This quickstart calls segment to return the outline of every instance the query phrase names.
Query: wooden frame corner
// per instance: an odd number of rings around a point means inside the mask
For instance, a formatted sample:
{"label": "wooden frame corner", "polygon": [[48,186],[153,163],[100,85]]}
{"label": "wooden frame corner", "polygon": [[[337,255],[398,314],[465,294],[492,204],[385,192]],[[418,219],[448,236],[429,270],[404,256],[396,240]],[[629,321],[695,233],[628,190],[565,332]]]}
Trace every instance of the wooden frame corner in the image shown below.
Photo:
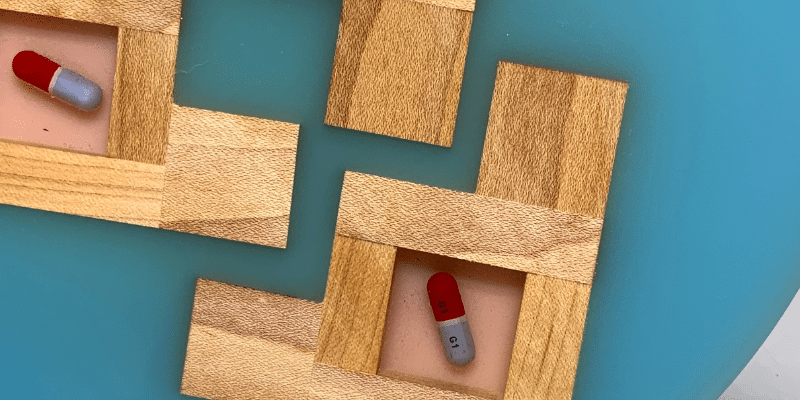
{"label": "wooden frame corner", "polygon": [[[172,103],[182,0],[125,0],[99,6],[92,0],[0,0],[0,9],[116,26],[118,30],[117,56],[110,118],[107,157],[87,155],[0,141],[0,177],[0,187],[0,203],[180,231],[282,248],[286,248],[299,125],[180,107]],[[217,191],[212,193],[191,187],[198,179]],[[253,159],[266,171],[256,180]],[[205,139],[186,133],[187,126],[205,134]],[[221,167],[213,172],[205,167],[216,164]],[[231,174],[243,179],[230,181]],[[242,195],[233,201],[232,194]]]}

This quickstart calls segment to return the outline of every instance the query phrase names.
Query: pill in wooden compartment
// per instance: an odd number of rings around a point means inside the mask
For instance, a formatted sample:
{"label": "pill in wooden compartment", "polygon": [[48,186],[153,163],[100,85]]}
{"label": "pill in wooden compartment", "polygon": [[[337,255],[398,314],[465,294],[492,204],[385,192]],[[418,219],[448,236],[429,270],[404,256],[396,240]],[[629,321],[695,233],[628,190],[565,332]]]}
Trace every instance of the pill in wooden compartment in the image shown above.
{"label": "pill in wooden compartment", "polygon": [[12,61],[12,69],[17,77],[27,83],[48,93],[53,97],[84,111],[92,111],[100,106],[102,99],[102,89],[95,83],[87,79],[76,72],[61,66],[55,62],[35,52],[27,50],[17,54]]}
{"label": "pill in wooden compartment", "polygon": [[451,274],[440,272],[435,274],[428,280],[427,289],[430,303],[435,319],[438,323],[440,336],[446,356],[451,363],[461,366],[466,365],[475,358],[475,347],[456,280]]}

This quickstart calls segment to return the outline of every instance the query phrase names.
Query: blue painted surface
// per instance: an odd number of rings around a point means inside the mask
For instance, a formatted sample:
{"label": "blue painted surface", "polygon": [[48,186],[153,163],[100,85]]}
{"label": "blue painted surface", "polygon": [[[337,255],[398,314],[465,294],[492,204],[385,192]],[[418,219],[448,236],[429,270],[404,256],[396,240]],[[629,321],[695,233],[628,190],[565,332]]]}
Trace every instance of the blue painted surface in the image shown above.
{"label": "blue painted surface", "polygon": [[0,397],[38,399],[132,398],[178,399],[195,278],[204,277],[319,301],[323,296],[343,173],[347,169],[464,191],[474,191],[497,62],[501,59],[630,82],[599,259],[575,390],[574,399],[716,399],[759,347],[800,286],[800,114],[798,110],[800,44],[796,2],[677,1],[655,4],[626,0],[559,2],[508,0],[479,1],[474,20],[453,147],[447,149],[323,125],[341,1],[300,0],[185,0],[175,90],[177,104],[301,123],[301,131],[288,247],[287,251],[0,205]]}

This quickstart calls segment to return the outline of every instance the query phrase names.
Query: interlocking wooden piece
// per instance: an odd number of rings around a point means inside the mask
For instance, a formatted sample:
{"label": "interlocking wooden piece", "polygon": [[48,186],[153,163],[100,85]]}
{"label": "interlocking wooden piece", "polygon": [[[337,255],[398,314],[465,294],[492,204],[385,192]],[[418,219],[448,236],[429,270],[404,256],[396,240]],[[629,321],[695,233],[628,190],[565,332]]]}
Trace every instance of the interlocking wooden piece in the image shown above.
{"label": "interlocking wooden piece", "polygon": [[[288,352],[272,340],[256,342],[248,336],[207,328],[192,330],[187,357],[187,369],[193,372],[183,380],[198,389],[183,393],[209,397],[240,399],[256,397],[294,398],[363,397],[368,390],[374,398],[425,398],[457,396],[451,392],[419,393],[415,387],[407,387],[408,392],[394,392],[400,381],[382,380],[388,384],[372,391],[374,374],[381,342],[395,249],[391,243],[378,243],[342,236],[342,233],[372,235],[384,227],[398,235],[393,224],[401,218],[413,219],[419,204],[435,198],[445,206],[440,215],[430,214],[443,225],[454,208],[452,199],[470,196],[396,181],[350,174],[347,181],[357,177],[364,180],[358,185],[344,184],[342,205],[344,218],[335,240],[325,301],[322,308],[316,361],[341,368],[316,364],[309,369],[294,362],[279,371],[272,365],[282,358],[301,359],[300,353]],[[509,208],[548,207],[555,213],[583,214],[585,221],[598,220],[603,216],[627,84],[512,64],[500,63],[476,197],[496,197],[498,204],[520,203]],[[504,399],[567,399],[571,397],[591,285],[577,281],[530,273],[527,277]],[[319,381],[304,380],[309,374],[329,382],[348,382],[353,389],[348,392],[337,386],[315,387]],[[260,314],[245,306],[235,313],[244,316]],[[397,187],[412,188],[412,195],[399,197]],[[347,209],[355,202],[362,202],[354,215]],[[390,215],[386,210],[396,210],[401,215]],[[378,188],[369,188],[369,183],[379,183]],[[393,197],[404,204],[391,204]],[[385,236],[368,236],[383,241]]]}
{"label": "interlocking wooden piece", "polygon": [[180,25],[181,0],[116,0],[110,5],[108,1],[98,0],[0,0],[0,8],[14,11],[101,24],[168,34],[177,37]]}
{"label": "interlocking wooden piece", "polygon": [[238,400],[261,398],[281,400],[328,400],[349,399],[362,400],[375,399],[398,400],[434,399],[457,400],[478,400],[482,398],[378,376],[349,371],[314,363],[314,351],[317,346],[317,331],[320,324],[321,304],[201,279],[197,283],[181,390],[183,394],[199,397]]}
{"label": "interlocking wooden piece", "polygon": [[467,8],[475,1],[344,0],[325,123],[331,125],[370,132],[445,146],[451,145],[473,12],[441,5],[446,4]]}
{"label": "interlocking wooden piece", "polygon": [[336,366],[344,369],[372,374],[377,372],[394,265],[396,247],[336,235],[335,237],[324,303],[322,322],[315,362]]}
{"label": "interlocking wooden piece", "polygon": [[[600,218],[604,215],[620,124],[628,84],[624,83],[502,62],[498,69],[482,163],[476,193]],[[504,399],[571,399],[591,285],[569,281],[528,273]]]}
{"label": "interlocking wooden piece", "polygon": [[299,125],[178,106],[174,106],[170,127],[161,228],[282,248],[286,247],[287,242]]}
{"label": "interlocking wooden piece", "polygon": [[10,143],[0,142],[0,203],[153,227],[157,227],[160,219],[164,179],[164,167],[160,166],[75,153]]}

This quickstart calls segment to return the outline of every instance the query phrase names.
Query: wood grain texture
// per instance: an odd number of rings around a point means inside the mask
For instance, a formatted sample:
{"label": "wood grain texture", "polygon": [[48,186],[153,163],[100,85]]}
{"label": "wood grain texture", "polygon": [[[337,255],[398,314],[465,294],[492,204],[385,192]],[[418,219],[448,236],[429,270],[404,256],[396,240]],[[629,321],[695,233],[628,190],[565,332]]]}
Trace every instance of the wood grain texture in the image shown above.
{"label": "wood grain texture", "polygon": [[126,28],[119,28],[118,49],[107,153],[109,157],[160,165],[164,165],[171,110],[178,36],[149,32]]}
{"label": "wood grain texture", "polygon": [[413,1],[401,0],[344,0],[325,123],[331,125],[370,132],[445,146],[451,145],[472,18],[472,12]]}
{"label": "wood grain texture", "polygon": [[112,2],[101,0],[0,0],[0,8],[15,11],[81,21],[161,33],[177,36],[179,31],[181,15],[181,0],[116,0]]}
{"label": "wood grain texture", "polygon": [[548,207],[597,218],[603,218],[627,87],[628,84],[555,71],[501,62],[498,70],[478,183],[477,193],[538,206]]}
{"label": "wood grain texture", "polygon": [[442,189],[359,173],[346,172],[336,228],[337,234],[369,241],[467,260],[525,272],[531,272],[584,283],[591,283],[602,229],[602,219],[591,218],[543,207],[531,206],[495,198]]}
{"label": "wood grain texture", "polygon": [[286,248],[293,186],[299,125],[178,106],[173,107],[170,127],[161,228],[282,248]]}
{"label": "wood grain texture", "polygon": [[[596,218],[603,218],[627,87],[627,84],[537,68],[501,62],[498,69],[477,190],[478,194],[566,211]],[[591,285],[528,273],[525,287],[505,395],[505,399],[571,399]]]}
{"label": "wood grain texture", "polygon": [[153,165],[10,143],[0,142],[0,203],[146,226],[156,227],[160,218],[164,173],[164,167]]}
{"label": "wood grain texture", "polygon": [[446,7],[458,9],[466,11],[474,11],[475,7],[475,0],[411,0],[417,2],[434,5],[442,7]]}
{"label": "wood grain texture", "polygon": [[376,374],[379,363],[396,250],[394,247],[336,235],[334,241],[319,338],[319,345],[315,358],[316,362],[338,367],[347,370]]}
{"label": "wood grain texture", "polygon": [[567,281],[534,274],[527,274],[526,281],[506,388],[504,396],[505,400],[530,399],[570,399],[572,395],[591,287],[590,285]]}
{"label": "wood grain texture", "polygon": [[281,400],[396,399],[430,399],[477,400],[481,398],[377,376],[348,371],[312,362],[322,310],[321,304],[201,279],[197,285],[181,389],[181,393],[202,398],[239,400],[260,398]]}

